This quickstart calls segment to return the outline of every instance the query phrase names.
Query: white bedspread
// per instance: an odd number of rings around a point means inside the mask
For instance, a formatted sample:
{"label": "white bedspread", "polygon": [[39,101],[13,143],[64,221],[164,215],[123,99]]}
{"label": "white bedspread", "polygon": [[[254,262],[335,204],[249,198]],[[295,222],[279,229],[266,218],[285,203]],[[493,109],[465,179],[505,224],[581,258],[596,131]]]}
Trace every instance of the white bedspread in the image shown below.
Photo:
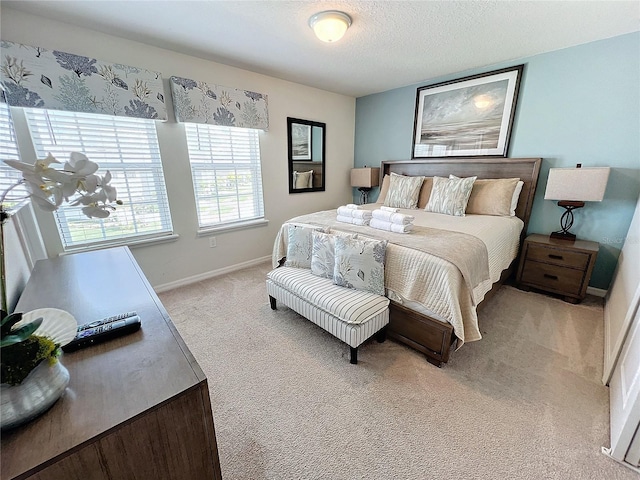
{"label": "white bedspread", "polygon": [[[503,217],[479,215],[468,215],[464,217],[457,217],[427,212],[415,209],[400,209],[401,213],[415,216],[414,225],[466,233],[479,238],[487,247],[489,270],[489,279],[480,283],[470,292],[458,268],[451,263],[438,257],[416,250],[393,257],[391,262],[388,257],[385,266],[385,284],[389,298],[408,307],[437,319],[451,323],[459,340],[458,349],[463,343],[481,339],[475,305],[481,301],[494,283],[499,279],[502,271],[508,267],[517,254],[523,222],[516,217]],[[274,267],[286,251],[286,233],[284,236],[282,227],[274,244],[273,259]],[[360,207],[373,210],[381,204],[371,204]],[[371,235],[375,237],[375,229],[371,229]]]}

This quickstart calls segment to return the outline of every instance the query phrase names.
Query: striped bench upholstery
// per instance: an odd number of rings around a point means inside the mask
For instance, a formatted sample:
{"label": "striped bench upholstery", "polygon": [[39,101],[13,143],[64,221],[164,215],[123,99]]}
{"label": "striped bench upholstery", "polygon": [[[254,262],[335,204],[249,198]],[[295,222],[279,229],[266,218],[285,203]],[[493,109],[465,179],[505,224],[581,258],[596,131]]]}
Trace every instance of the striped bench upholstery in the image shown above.
{"label": "striped bench upholstery", "polygon": [[380,332],[378,339],[382,341],[384,337],[384,328],[389,322],[389,298],[375,294],[334,285],[332,280],[314,275],[309,268],[279,267],[268,273],[266,283],[271,302],[271,307],[275,310],[275,300],[278,300],[347,344],[351,347],[351,363],[357,363],[357,347],[376,333]]}

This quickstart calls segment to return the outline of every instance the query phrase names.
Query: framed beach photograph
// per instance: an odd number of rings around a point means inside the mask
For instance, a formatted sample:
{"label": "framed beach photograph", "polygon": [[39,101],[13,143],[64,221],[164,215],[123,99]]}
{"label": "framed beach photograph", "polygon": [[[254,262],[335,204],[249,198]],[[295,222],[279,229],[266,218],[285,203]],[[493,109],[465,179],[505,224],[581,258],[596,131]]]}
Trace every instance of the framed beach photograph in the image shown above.
{"label": "framed beach photograph", "polygon": [[516,106],[520,82],[524,64],[508,68],[423,87],[417,89],[416,105],[412,151],[412,158],[444,157],[449,156],[507,156],[510,137]]}
{"label": "framed beach photograph", "polygon": [[311,160],[311,125],[296,123],[291,123],[291,130],[292,154],[292,160]]}

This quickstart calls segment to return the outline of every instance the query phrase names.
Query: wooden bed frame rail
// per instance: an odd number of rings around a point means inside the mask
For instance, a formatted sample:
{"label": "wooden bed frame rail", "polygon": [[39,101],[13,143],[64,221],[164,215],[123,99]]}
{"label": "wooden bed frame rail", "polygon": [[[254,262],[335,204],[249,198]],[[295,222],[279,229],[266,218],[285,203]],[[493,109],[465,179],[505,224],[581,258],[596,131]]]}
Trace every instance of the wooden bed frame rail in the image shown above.
{"label": "wooden bed frame rail", "polygon": [[[381,162],[380,185],[385,174],[393,173],[412,176],[438,176],[447,177],[451,174],[461,177],[476,176],[480,179],[499,178],[520,178],[524,183],[519,199],[515,215],[524,221],[520,245],[526,235],[542,159],[538,158],[520,158],[485,157],[481,158],[437,158],[402,161],[385,161]],[[456,341],[452,325],[446,323],[409,309],[391,300],[390,307],[390,322],[387,328],[387,333],[389,337],[409,346],[424,354],[429,362],[439,367],[448,361],[452,346]],[[478,307],[479,310],[497,291],[506,279],[512,275],[518,262],[518,258],[503,272],[499,281],[495,283]]]}

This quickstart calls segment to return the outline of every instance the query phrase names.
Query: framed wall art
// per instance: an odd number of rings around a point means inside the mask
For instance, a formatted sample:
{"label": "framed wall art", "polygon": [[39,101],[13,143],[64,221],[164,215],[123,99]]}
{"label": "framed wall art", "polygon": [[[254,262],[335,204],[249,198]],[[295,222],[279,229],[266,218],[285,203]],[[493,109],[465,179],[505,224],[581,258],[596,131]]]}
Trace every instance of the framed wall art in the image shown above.
{"label": "framed wall art", "polygon": [[417,91],[412,150],[412,158],[444,157],[449,156],[507,156],[510,137],[516,106],[520,82],[524,65],[512,67],[418,88]]}
{"label": "framed wall art", "polygon": [[291,128],[292,158],[294,160],[312,160],[311,153],[311,125],[296,123],[292,123]]}

